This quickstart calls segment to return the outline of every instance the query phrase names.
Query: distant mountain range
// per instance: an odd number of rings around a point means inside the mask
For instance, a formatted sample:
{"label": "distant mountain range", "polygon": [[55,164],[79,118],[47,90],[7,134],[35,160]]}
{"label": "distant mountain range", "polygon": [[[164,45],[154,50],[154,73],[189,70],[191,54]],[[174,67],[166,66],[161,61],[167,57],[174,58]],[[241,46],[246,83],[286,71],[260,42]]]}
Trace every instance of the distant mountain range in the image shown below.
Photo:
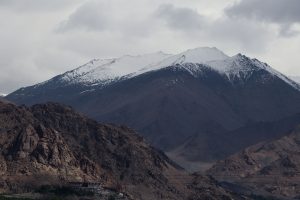
{"label": "distant mountain range", "polygon": [[[230,57],[217,49],[204,47],[190,50],[176,55],[171,55],[160,52],[137,56],[125,56],[113,59],[96,59],[80,67],[57,76],[40,84],[20,89],[10,94],[6,98],[18,104],[31,104],[53,101],[68,104],[98,121],[121,124],[125,124],[137,130],[154,146],[161,149],[183,166],[192,170],[205,166],[249,146],[261,141],[269,140],[281,136],[297,124],[300,111],[300,88],[299,84],[275,70],[267,64],[240,54]],[[279,131],[268,131],[276,128],[274,122],[285,122]],[[252,127],[260,127],[259,132]]]}

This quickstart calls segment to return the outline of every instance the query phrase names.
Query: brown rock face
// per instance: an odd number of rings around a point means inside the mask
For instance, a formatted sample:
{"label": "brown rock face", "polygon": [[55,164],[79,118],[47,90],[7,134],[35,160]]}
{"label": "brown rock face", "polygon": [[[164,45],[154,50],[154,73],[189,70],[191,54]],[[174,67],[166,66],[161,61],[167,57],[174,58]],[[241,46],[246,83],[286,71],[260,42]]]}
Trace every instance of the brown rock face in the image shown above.
{"label": "brown rock face", "polygon": [[241,185],[251,186],[251,187],[262,190],[263,192],[283,197],[296,198],[300,193],[300,126],[289,134],[279,139],[269,142],[261,143],[250,147],[224,160],[220,161],[207,172],[219,180],[234,181]]}
{"label": "brown rock face", "polygon": [[[78,155],[72,152],[72,150],[59,131],[51,128],[51,125],[47,127],[34,116],[33,110],[25,107],[17,107],[11,104],[4,103],[0,103],[0,137],[1,153],[0,160],[2,161],[0,166],[2,175],[1,179],[8,182],[8,184],[22,184],[26,182],[25,180],[30,179],[36,176],[48,176],[53,178],[47,180],[51,183],[57,181],[60,179],[67,181],[72,180],[81,180],[85,179],[90,180],[94,180],[98,178],[96,164],[92,161],[88,159],[83,155]],[[19,182],[14,183],[14,179],[23,180]]]}
{"label": "brown rock face", "polygon": [[218,183],[213,179],[209,177],[204,177],[196,173],[193,176],[192,182],[190,186],[189,186],[194,192],[189,196],[189,200],[211,199],[216,199],[229,200],[236,199],[236,200],[240,199],[244,199],[236,196],[234,197],[228,195],[228,192],[218,185]]}
{"label": "brown rock face", "polygon": [[[154,149],[132,130],[126,127],[107,124],[101,124],[87,118],[75,112],[69,107],[51,103],[29,107],[22,106],[18,107],[12,104],[0,102],[0,191],[12,191],[16,192],[30,190],[44,184],[61,184],[68,181],[81,181],[100,182],[104,185],[113,187],[127,194],[133,199],[199,199],[203,194],[198,191],[203,186],[198,184],[196,189],[193,177],[189,175],[170,160],[161,152]],[[200,180],[207,185],[205,195],[210,195],[211,199],[217,199],[218,195],[232,196],[228,193],[217,187],[215,183],[207,181],[204,177],[198,176],[197,180]]]}

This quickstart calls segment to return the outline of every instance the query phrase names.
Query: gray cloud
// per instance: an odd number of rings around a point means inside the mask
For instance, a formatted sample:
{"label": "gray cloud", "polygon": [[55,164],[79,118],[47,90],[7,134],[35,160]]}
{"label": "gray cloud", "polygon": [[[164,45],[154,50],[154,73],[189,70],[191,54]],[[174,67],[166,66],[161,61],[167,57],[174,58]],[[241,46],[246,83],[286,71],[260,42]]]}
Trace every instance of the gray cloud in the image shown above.
{"label": "gray cloud", "polygon": [[77,29],[84,29],[94,31],[102,31],[106,29],[110,24],[111,22],[109,16],[109,10],[110,10],[107,5],[101,3],[96,1],[90,1],[77,8],[77,10],[70,15],[69,18],[61,23],[58,28],[58,31],[65,31]]}
{"label": "gray cloud", "polygon": [[155,21],[149,17],[146,13],[142,13],[138,10],[127,10],[126,6],[126,2],[118,0],[102,1],[90,0],[80,6],[65,20],[60,23],[57,29],[56,29],[58,33],[63,33],[69,31],[78,31],[101,32],[105,32],[112,34],[119,35],[120,37],[125,36],[127,40],[133,38],[144,37],[154,30],[155,26]]}
{"label": "gray cloud", "polygon": [[230,46],[232,48],[241,49],[241,50],[245,49],[249,53],[260,53],[266,51],[269,45],[275,38],[274,38],[272,30],[268,29],[268,27],[249,21],[243,20],[234,21],[225,17],[224,18],[213,21],[207,31],[207,34],[210,40],[214,40],[218,43],[222,44],[226,44],[226,46]]}
{"label": "gray cloud", "polygon": [[174,29],[182,30],[187,29],[188,31],[193,30],[200,30],[205,23],[205,18],[201,15],[195,10],[188,8],[176,7],[171,4],[164,4],[160,6],[156,12],[156,15],[161,18],[166,22],[168,26]]}
{"label": "gray cloud", "polygon": [[64,9],[69,6],[71,6],[77,3],[80,3],[80,0],[20,0],[0,0],[0,8],[15,10],[19,12],[35,12],[56,11]]}
{"label": "gray cloud", "polygon": [[[189,35],[192,40],[195,40],[195,38],[218,41],[218,43],[225,43],[230,46],[234,46],[237,48],[247,49],[252,52],[264,51],[267,45],[272,37],[268,27],[242,19],[240,20],[233,20],[225,16],[215,19],[210,19],[209,17],[202,15],[194,9],[190,8],[182,7],[176,7],[170,4],[164,4],[159,7],[155,13],[158,18],[166,22],[167,26],[175,31],[179,31],[185,34],[185,35]],[[253,37],[254,34],[257,37]]]}
{"label": "gray cloud", "polygon": [[226,9],[226,14],[231,17],[242,18],[251,18],[256,20],[261,21],[278,24],[280,27],[280,31],[281,35],[286,36],[294,36],[298,32],[292,29],[292,25],[295,24],[300,23],[300,14],[299,10],[300,6],[300,0],[262,0],[264,1],[258,0],[241,0],[230,7]]}

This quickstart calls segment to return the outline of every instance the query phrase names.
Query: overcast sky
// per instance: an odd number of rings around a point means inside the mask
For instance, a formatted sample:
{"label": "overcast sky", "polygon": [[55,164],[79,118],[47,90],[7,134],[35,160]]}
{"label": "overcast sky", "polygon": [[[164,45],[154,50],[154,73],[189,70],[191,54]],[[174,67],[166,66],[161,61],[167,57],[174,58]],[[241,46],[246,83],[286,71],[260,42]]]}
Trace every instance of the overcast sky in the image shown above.
{"label": "overcast sky", "polygon": [[126,54],[134,55],[162,51],[169,53],[178,53],[187,49],[205,46],[216,47],[230,55],[234,55],[240,52],[248,56],[257,58],[269,64],[276,69],[288,75],[300,75],[300,0],[294,0],[142,0],[0,0],[0,92],[9,93],[22,86],[26,86],[40,82],[83,64],[94,58],[117,57]]}

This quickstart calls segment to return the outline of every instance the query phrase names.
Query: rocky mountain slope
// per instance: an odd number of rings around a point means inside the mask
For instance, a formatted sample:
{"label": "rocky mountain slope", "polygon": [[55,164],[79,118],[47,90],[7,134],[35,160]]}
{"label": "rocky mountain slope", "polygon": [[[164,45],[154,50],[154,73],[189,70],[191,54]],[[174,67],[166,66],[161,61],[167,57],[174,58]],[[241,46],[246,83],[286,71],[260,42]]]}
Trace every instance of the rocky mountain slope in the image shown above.
{"label": "rocky mountain slope", "polygon": [[[231,194],[227,192],[216,183],[210,182],[203,176],[193,178],[176,165],[161,152],[154,149],[145,142],[143,138],[127,127],[107,124],[101,124],[87,118],[75,112],[69,107],[51,103],[29,107],[22,106],[18,107],[12,104],[0,101],[0,192],[19,192],[30,191],[42,185],[53,185],[76,181],[83,182],[98,182],[107,187],[113,188],[128,195],[130,199],[193,199],[202,198],[217,199],[221,196],[228,199],[232,198]],[[194,180],[201,184],[196,191]]]}
{"label": "rocky mountain slope", "polygon": [[[247,147],[260,142],[265,141],[269,141],[273,139],[282,137],[294,127],[298,125],[300,121],[300,113],[282,119],[269,122],[249,122],[244,126],[240,128],[225,133],[210,135],[209,138],[205,138],[205,140],[199,136],[192,137],[189,141],[178,147],[172,151],[166,154],[178,163],[185,167],[191,171],[204,171],[211,167],[214,163],[193,162],[193,158],[196,155],[212,159],[215,158],[220,158],[226,155],[231,155]],[[208,150],[209,154],[207,155]]]}
{"label": "rocky mountain slope", "polygon": [[280,195],[284,197],[294,198],[298,199],[300,191],[300,125],[287,135],[276,140],[262,143],[249,147],[238,153],[231,156],[224,160],[220,161],[207,172],[219,180],[234,182],[241,186],[251,187],[257,190],[258,189],[271,194]]}
{"label": "rocky mountain slope", "polygon": [[[260,141],[254,136],[241,145],[237,144],[225,143],[232,138],[230,133],[235,132],[235,139],[246,137],[239,130],[249,129],[251,124],[264,123],[291,118],[300,112],[300,86],[296,83],[264,63],[240,54],[230,57],[215,48],[200,48],[173,55],[168,55],[160,52],[141,56],[126,56],[116,59],[94,60],[83,66],[55,77],[43,83],[26,88],[22,88],[6,97],[17,104],[31,104],[50,101],[61,102],[72,106],[98,121],[125,124],[139,131],[151,144],[167,153],[182,164],[199,163],[211,163],[241,149]],[[275,138],[273,132],[268,133],[264,132],[264,140]]]}

